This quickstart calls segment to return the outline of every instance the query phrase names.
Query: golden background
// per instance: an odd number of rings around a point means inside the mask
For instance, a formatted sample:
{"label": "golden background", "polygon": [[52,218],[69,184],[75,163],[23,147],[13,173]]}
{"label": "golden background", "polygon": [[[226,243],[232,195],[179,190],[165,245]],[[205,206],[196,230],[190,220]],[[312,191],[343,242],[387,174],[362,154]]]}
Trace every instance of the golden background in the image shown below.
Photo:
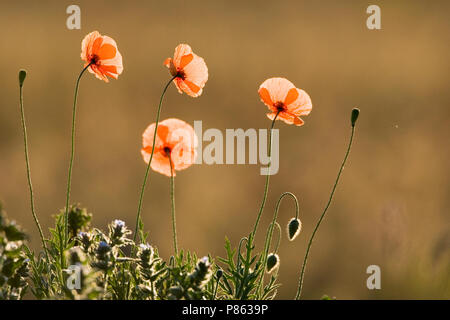
{"label": "golden background", "polygon": [[[68,30],[66,9],[72,1],[2,1],[0,5],[1,54],[0,103],[0,197],[8,213],[31,233],[33,247],[38,250],[40,242],[30,212],[18,104],[18,70],[23,67],[29,71],[24,88],[33,182],[36,194],[37,212],[47,234],[55,213],[64,206],[70,143],[71,110],[75,80],[84,65],[79,57],[82,37],[93,30],[114,37],[123,56],[124,73],[107,84],[86,73],[82,80],[79,94],[76,151],[71,200],[79,202],[94,214],[93,224],[101,228],[114,219],[123,219],[133,230],[139,192],[145,169],[140,153],[142,132],[155,118],[158,99],[170,73],[162,64],[179,43],[189,43],[196,53],[204,58],[209,68],[209,78],[201,98],[178,94],[173,85],[167,93],[161,119],[176,117],[193,124],[193,120],[203,120],[203,130],[210,128],[267,128],[271,123],[266,117],[267,108],[259,101],[257,89],[266,78],[284,76],[311,95],[314,108],[302,127],[288,126],[278,120],[276,127],[280,129],[280,171],[271,180],[268,200],[257,238],[259,249],[279,195],[285,191],[293,191],[300,199],[303,230],[295,242],[288,242],[284,233],[279,253],[281,258],[279,299],[290,299],[294,296],[307,241],[326,202],[343,156],[350,132],[350,111],[355,105],[361,109],[354,145],[334,200],[313,245],[305,278],[303,298],[316,299],[325,294],[342,299],[365,298],[450,298],[449,151],[449,32],[449,1],[285,1],[275,2],[247,1],[76,1],[81,8],[81,30]],[[259,174],[259,165],[196,165],[176,175],[176,200],[179,246],[201,255],[225,256],[224,237],[228,236],[234,245],[252,229],[262,196],[265,177]],[[144,201],[143,218],[151,240],[166,260],[172,252],[169,189],[169,178],[152,172]],[[366,9],[369,4],[380,5],[382,30],[368,30]],[[366,268],[373,264],[381,266],[381,290],[368,290]],[[293,203],[287,201],[281,207],[279,220],[283,227],[294,214]]]}

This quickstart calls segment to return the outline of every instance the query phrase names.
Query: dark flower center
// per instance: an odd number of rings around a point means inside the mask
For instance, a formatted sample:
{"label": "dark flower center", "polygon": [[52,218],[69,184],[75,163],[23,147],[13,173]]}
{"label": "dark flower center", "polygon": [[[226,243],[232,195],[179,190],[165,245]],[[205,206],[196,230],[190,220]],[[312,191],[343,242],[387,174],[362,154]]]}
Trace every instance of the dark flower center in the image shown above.
{"label": "dark flower center", "polygon": [[169,147],[164,147],[164,149],[163,149],[165,154],[168,156],[171,154],[171,148]]}
{"label": "dark flower center", "polygon": [[182,70],[178,70],[176,76],[178,78],[182,78],[180,79],[185,80],[185,78],[186,76],[184,71]]}
{"label": "dark flower center", "polygon": [[274,106],[277,110],[277,111],[281,112],[285,110],[285,106],[283,102],[276,102],[274,105]]}
{"label": "dark flower center", "polygon": [[94,54],[95,55],[92,55],[89,62],[94,65],[96,65],[99,61],[100,59],[98,55]]}

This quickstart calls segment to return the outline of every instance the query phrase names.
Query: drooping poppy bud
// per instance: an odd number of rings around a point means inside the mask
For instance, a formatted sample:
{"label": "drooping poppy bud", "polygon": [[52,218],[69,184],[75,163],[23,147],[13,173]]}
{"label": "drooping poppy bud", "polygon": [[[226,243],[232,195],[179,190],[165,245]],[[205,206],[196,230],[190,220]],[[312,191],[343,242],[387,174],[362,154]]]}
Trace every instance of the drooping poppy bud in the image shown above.
{"label": "drooping poppy bud", "polygon": [[289,223],[287,228],[288,238],[291,241],[293,241],[299,234],[301,230],[302,225],[300,220],[297,218],[292,218]]}
{"label": "drooping poppy bud", "polygon": [[270,253],[267,258],[267,265],[266,263],[267,272],[270,273],[279,266],[279,264],[280,260],[278,255],[274,253]]}

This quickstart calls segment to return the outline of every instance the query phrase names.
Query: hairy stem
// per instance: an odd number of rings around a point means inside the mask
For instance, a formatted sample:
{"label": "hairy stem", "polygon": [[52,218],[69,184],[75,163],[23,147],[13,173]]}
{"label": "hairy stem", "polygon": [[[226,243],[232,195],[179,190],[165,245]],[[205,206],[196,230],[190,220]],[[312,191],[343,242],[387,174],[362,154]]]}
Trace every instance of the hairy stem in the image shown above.
{"label": "hairy stem", "polygon": [[178,254],[177,236],[176,227],[175,206],[174,184],[173,164],[172,163],[171,156],[169,153],[169,159],[171,172],[170,185],[170,191],[171,205],[172,223],[173,241],[175,253],[175,256],[179,255]]}
{"label": "hairy stem", "polygon": [[[72,174],[73,163],[75,151],[76,115],[76,110],[78,93],[80,81],[84,72],[91,66],[90,62],[80,73],[77,79],[75,89],[72,116],[71,142],[71,153],[68,172],[67,188],[66,197],[66,204],[64,218],[64,245],[66,246],[68,242],[68,216],[70,197],[71,186]],[[63,252],[60,253],[63,255]]]}
{"label": "hairy stem", "polygon": [[328,201],[325,208],[318,221],[314,229],[308,244],[303,263],[299,280],[297,293],[295,298],[296,300],[300,299],[302,291],[304,276],[306,266],[309,253],[316,233],[331,203],[336,189],[342,172],[343,170],[351,149],[355,129],[354,122],[352,125],[351,135],[349,141],[348,147],[344,158],[340,168],[335,182],[333,187]]}
{"label": "hairy stem", "polygon": [[[267,197],[269,185],[270,176],[270,172],[266,176],[264,191],[262,202],[259,210],[252,234],[252,236],[253,240],[254,240],[258,225],[265,205]],[[271,162],[272,137],[272,133],[275,123],[276,120],[280,111],[278,111],[275,116],[273,120],[271,125],[270,130],[268,145],[268,156],[270,160],[269,161],[269,169],[270,171]]]}
{"label": "hairy stem", "polygon": [[[269,137],[268,144],[268,151],[269,163],[268,165],[269,171],[266,177],[264,189],[263,198],[261,204],[254,227],[253,231],[250,233],[247,245],[247,251],[246,258],[247,256],[246,262],[250,261],[252,251],[254,247],[253,244],[255,237],[257,229],[266,201],[268,192],[270,176],[271,157],[272,141],[272,133],[275,123],[280,111],[278,111],[275,116],[271,124]],[[244,270],[244,278],[246,278],[249,272],[250,265],[246,263]],[[244,284],[242,281],[241,286],[237,292],[237,297],[240,297]],[[264,268],[264,266],[261,267]],[[239,259],[239,254],[238,257]]]}
{"label": "hairy stem", "polygon": [[[262,264],[264,268],[265,268],[270,247],[274,227],[278,216],[279,208],[284,197],[289,196],[294,200],[296,213],[295,217],[298,218],[299,212],[299,206],[297,198],[293,193],[289,192],[284,192],[278,199],[277,201],[273,218],[266,235],[264,249],[262,259]],[[259,282],[258,287],[258,293],[261,294],[262,287],[264,278],[264,272],[262,272]],[[279,242],[277,246],[279,246]]]}
{"label": "hairy stem", "polygon": [[[140,191],[140,195],[138,204],[138,208],[137,212],[135,232],[134,231],[133,241],[136,241],[136,238],[141,220],[141,214],[143,198],[146,185],[148,178],[149,173],[154,152],[153,146],[152,149],[149,161],[146,170],[144,177],[143,183]],[[153,142],[152,146],[156,145],[155,144],[160,115],[162,104],[163,99],[167,90],[169,86],[176,77],[172,77],[168,83],[165,86],[161,95],[157,112],[155,128],[153,138]]]}
{"label": "hairy stem", "polygon": [[217,281],[214,291],[213,296],[211,300],[215,300],[217,293],[220,281],[220,279],[217,279]]}
{"label": "hairy stem", "polygon": [[20,110],[22,127],[23,131],[24,147],[25,158],[28,184],[30,195],[30,202],[32,215],[39,232],[45,254],[48,262],[49,261],[49,257],[47,248],[43,232],[38,218],[35,209],[34,194],[31,177],[31,170],[29,160],[28,144],[27,131],[24,108],[23,103],[23,81],[20,85]]}

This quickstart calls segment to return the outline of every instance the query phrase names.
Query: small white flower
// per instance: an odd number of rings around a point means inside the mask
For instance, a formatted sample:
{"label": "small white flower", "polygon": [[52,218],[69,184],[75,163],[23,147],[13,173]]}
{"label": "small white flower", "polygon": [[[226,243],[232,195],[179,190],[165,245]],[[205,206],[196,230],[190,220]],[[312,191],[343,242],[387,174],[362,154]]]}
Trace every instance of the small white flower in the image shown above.
{"label": "small white flower", "polygon": [[88,237],[91,235],[87,232],[82,232],[82,231],[78,233],[78,236],[81,238]]}
{"label": "small white flower", "polygon": [[199,260],[201,261],[201,262],[207,266],[209,266],[210,262],[209,264],[209,258],[206,256],[205,256]]}
{"label": "small white flower", "polygon": [[148,250],[153,248],[148,244],[149,243],[145,244],[141,243],[139,246],[141,250]]}
{"label": "small white flower", "polygon": [[8,251],[13,251],[17,250],[19,246],[18,245],[16,242],[8,242],[5,248],[7,252]]}
{"label": "small white flower", "polygon": [[123,228],[125,226],[125,222],[121,220],[117,219],[113,221],[113,226],[116,227]]}

